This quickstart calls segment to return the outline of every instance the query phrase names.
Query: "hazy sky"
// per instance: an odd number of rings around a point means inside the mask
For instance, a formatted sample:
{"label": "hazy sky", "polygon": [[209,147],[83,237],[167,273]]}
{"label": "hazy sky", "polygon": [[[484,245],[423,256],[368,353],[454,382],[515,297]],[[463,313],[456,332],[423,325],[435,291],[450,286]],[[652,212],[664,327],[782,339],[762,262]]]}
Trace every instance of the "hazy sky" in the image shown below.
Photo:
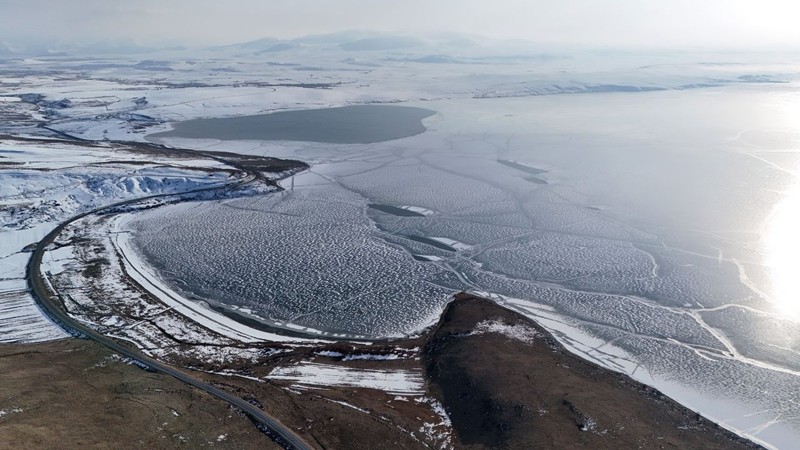
{"label": "hazy sky", "polygon": [[38,36],[68,40],[129,38],[144,44],[163,42],[196,45],[233,43],[265,37],[292,37],[351,29],[420,32],[456,31],[500,38],[519,38],[549,43],[670,47],[800,47],[800,2],[793,0],[286,0],[128,0],[0,0],[0,40],[31,39]]}

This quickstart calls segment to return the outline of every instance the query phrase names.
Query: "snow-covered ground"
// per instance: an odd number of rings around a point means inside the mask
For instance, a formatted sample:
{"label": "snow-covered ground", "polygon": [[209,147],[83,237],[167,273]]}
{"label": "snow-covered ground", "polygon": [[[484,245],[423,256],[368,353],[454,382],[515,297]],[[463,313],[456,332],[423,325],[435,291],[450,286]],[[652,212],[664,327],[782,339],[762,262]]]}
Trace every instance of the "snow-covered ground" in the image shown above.
{"label": "snow-covered ground", "polygon": [[[218,201],[231,197],[270,194],[276,187],[260,181],[253,182],[239,170],[214,159],[154,148],[133,147],[117,143],[90,144],[8,138],[0,144],[0,173],[2,201],[0,224],[3,278],[0,282],[0,336],[3,342],[36,342],[62,338],[67,335],[43,315],[26,289],[25,268],[34,244],[61,222],[80,213],[99,210],[68,225],[43,255],[42,272],[74,318],[111,336],[136,344],[145,352],[157,357],[175,357],[221,365],[234,361],[255,362],[285,350],[250,344],[267,342],[314,341],[260,331],[243,325],[210,308],[202,302],[190,301],[164,285],[129,247],[129,235],[121,228],[133,213],[177,201]],[[137,199],[142,201],[102,210],[104,206]],[[275,179],[293,173],[293,169],[266,175]],[[309,327],[293,326],[295,330],[313,334]],[[249,158],[250,163],[260,168],[259,161]]]}
{"label": "snow-covered ground", "polygon": [[[123,151],[120,146],[104,145],[94,147],[60,142],[0,140],[0,253],[0,342],[38,342],[63,338],[66,334],[42,314],[28,292],[25,277],[25,269],[30,253],[28,247],[39,241],[61,221],[79,213],[124,200],[162,193],[183,192],[188,190],[226,184],[232,169],[214,160],[187,160],[164,158],[160,161],[153,156]],[[51,260],[51,264],[57,264],[57,260]]]}
{"label": "snow-covered ground", "polygon": [[538,337],[540,337],[540,333],[532,327],[522,324],[510,325],[497,320],[485,320],[478,323],[470,335],[479,335],[489,333],[502,335],[510,339],[528,343],[532,343]]}
{"label": "snow-covered ground", "polygon": [[45,317],[36,305],[28,292],[25,278],[25,269],[30,253],[21,252],[23,248],[37,241],[45,236],[55,224],[45,224],[22,230],[11,230],[3,229],[0,233],[0,342],[38,342],[64,338],[67,334]]}
{"label": "snow-covered ground", "polygon": [[269,379],[293,382],[295,387],[348,387],[367,388],[381,390],[394,395],[415,396],[424,395],[424,387],[421,373],[404,370],[378,370],[353,368],[313,362],[302,362],[292,366],[275,368],[267,377]]}

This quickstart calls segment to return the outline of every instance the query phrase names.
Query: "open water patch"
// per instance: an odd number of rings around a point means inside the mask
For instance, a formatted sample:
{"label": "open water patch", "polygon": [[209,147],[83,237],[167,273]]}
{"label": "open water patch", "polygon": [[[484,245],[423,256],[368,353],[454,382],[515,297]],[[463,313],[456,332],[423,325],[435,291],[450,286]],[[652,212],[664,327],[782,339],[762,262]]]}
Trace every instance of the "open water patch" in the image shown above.
{"label": "open water patch", "polygon": [[392,105],[354,105],[333,108],[287,111],[235,117],[198,119],[175,123],[173,130],[149,135],[149,139],[173,137],[202,139],[303,141],[340,144],[365,144],[393,140],[420,134],[426,131],[426,127],[422,124],[422,120],[435,114],[435,111],[423,108]]}

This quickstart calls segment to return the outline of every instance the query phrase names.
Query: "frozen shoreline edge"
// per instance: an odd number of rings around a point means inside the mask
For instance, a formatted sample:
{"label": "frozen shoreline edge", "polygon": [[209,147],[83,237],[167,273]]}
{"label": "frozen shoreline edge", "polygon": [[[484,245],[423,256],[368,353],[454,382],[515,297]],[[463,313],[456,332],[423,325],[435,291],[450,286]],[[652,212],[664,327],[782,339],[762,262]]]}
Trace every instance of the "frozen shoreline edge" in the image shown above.
{"label": "frozen shoreline edge", "polygon": [[[585,360],[596,364],[608,370],[624,374],[641,383],[653,387],[690,410],[694,411],[731,432],[769,449],[777,448],[759,439],[743,427],[734,426],[722,419],[720,415],[727,405],[718,407],[712,412],[696,407],[698,403],[716,401],[699,393],[685,389],[668,380],[654,376],[642,368],[622,349],[594,338],[545,305],[539,305],[532,301],[510,298],[486,292],[475,292],[474,294],[491,300],[499,306],[518,313],[540,325],[569,352]],[[124,225],[133,218],[133,214],[120,214],[114,221],[114,245],[124,257],[124,262],[129,274],[151,294],[158,296],[166,305],[180,304],[181,308],[176,308],[183,316],[226,336],[237,338],[242,334],[254,342],[261,339],[279,342],[326,342],[324,338],[295,338],[256,330],[213,310],[202,306],[182,296],[169,288],[154,275],[130,243],[131,235],[124,229]],[[435,321],[425,329],[435,326],[449,303],[444,305]],[[403,342],[404,338],[386,338],[380,340]],[[337,336],[337,340],[349,340],[344,336]],[[226,334],[225,330],[232,330],[236,335]],[[352,342],[363,342],[353,338]],[[605,349],[601,353],[598,345]],[[698,398],[703,398],[703,402],[698,402]]]}
{"label": "frozen shoreline edge", "polygon": [[[703,413],[704,416],[740,435],[745,437],[769,448],[774,448],[767,445],[753,436],[747,433],[746,429],[742,429],[730,426],[726,423],[720,420],[715,420],[715,414]],[[673,389],[672,388],[670,397],[674,399],[680,403],[688,406],[692,402],[697,400],[697,396],[693,395],[688,395],[688,401],[682,401],[683,397],[679,395],[682,391]],[[575,352],[575,347],[566,343],[561,339],[556,338],[571,351],[578,354],[581,357],[585,359],[596,360],[595,358],[587,358],[586,353]],[[668,380],[663,380],[663,382],[652,385],[654,387],[661,390],[663,383],[665,387]],[[570,328],[575,331],[570,333],[570,337],[574,337],[578,332],[576,328]],[[539,323],[542,317],[537,317],[535,320]],[[552,329],[548,326],[547,328],[552,332]],[[612,369],[613,370],[621,371],[618,369]],[[575,340],[579,342],[581,340]]]}

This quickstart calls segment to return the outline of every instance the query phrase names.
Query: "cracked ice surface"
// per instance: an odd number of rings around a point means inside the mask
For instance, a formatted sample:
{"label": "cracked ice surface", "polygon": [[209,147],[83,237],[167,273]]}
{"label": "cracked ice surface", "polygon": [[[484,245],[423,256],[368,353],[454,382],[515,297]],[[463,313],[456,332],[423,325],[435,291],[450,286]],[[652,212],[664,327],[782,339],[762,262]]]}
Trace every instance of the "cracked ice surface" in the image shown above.
{"label": "cracked ice surface", "polygon": [[[249,48],[210,50],[199,55],[156,54],[169,77],[154,77],[140,57],[80,61],[70,58],[6,59],[0,128],[17,134],[52,135],[37,124],[87,139],[143,140],[146,134],[169,129],[167,121],[374,102],[408,102],[440,112],[424,121],[431,131],[417,137],[372,145],[335,146],[303,143],[170,140],[182,146],[295,158],[311,162],[320,178],[299,178],[295,194],[282,196],[284,205],[231,200],[214,215],[209,206],[164,208],[174,216],[141,226],[175,224],[169,247],[175,257],[158,264],[177,289],[202,285],[208,295],[254,288],[230,303],[263,303],[246,309],[307,323],[354,327],[377,333],[408,332],[435,316],[447,291],[465,289],[504,295],[497,300],[537,319],[576,352],[607,366],[634,374],[734,428],[777,445],[793,446],[800,434],[797,379],[798,325],[773,306],[770,268],[764,264],[763,221],[797,179],[797,64],[791,59],[729,53],[718,55],[549,54],[520,58],[517,50],[500,58],[463,49],[401,55],[378,52],[342,52],[338,46],[305,45],[273,55]],[[52,224],[0,234],[3,300],[17,312],[25,257],[19,249],[43,236]],[[23,174],[36,167],[66,168],[92,161],[88,155],[51,148],[10,169]],[[0,185],[9,196],[18,183],[62,189],[81,177],[51,182],[8,176]],[[38,334],[28,319],[39,314],[29,308],[23,317],[0,310],[2,338],[10,325]],[[399,217],[369,208],[374,203],[428,215]],[[38,208],[13,207],[15,217],[20,211],[61,212],[40,203]],[[267,217],[260,206],[297,216]],[[300,87],[329,79],[329,90]],[[340,275],[337,279],[309,275],[321,269]],[[276,299],[271,281],[289,289]],[[1,153],[0,161],[13,161],[15,153]],[[230,233],[226,247],[212,244]],[[233,238],[250,240],[245,250]],[[43,101],[22,100],[33,92]]]}
{"label": "cracked ice surface", "polygon": [[[141,251],[158,266],[170,264],[172,273],[180,274],[180,284],[188,287],[192,294],[211,300],[251,310],[258,316],[326,330],[384,336],[413,332],[428,324],[449,297],[450,290],[425,282],[443,271],[436,267],[418,263],[409,254],[371,235],[372,224],[366,216],[362,199],[344,189],[323,185],[305,187],[292,192],[204,205],[177,205],[142,215],[133,226],[138,228],[137,244]],[[311,173],[300,178],[319,178]]]}
{"label": "cracked ice surface", "polygon": [[[307,325],[352,328],[368,333],[410,332],[442,304],[442,293],[465,289],[496,294],[501,302],[541,322],[570,348],[592,360],[655,385],[732,428],[766,442],[789,442],[800,426],[800,372],[796,363],[798,323],[782,317],[771,301],[768,271],[763,267],[758,238],[768,207],[794,178],[753,156],[753,135],[740,133],[752,125],[747,115],[720,113],[732,104],[752,104],[764,114],[773,114],[770,94],[730,91],[697,95],[618,97],[498,100],[424,103],[440,113],[426,120],[428,133],[397,141],[367,145],[225,143],[232,148],[259,154],[267,149],[313,163],[312,174],[296,177],[295,190],[269,200],[232,202],[216,210],[153,212],[138,223],[142,230],[179,229],[166,242],[150,243],[151,250],[170,247],[173,255],[150,255],[157,264],[174,268],[177,260],[203,254],[202,262],[180,263],[172,280],[190,284],[213,274],[235,292],[253,299],[251,309]],[[413,206],[435,213],[412,217],[369,205]],[[372,295],[384,280],[406,284],[387,295]],[[210,247],[211,237],[220,235],[229,246]],[[685,114],[696,111],[690,120],[675,121],[671,114]],[[335,283],[325,279],[326,270],[336,274]],[[239,206],[259,210],[248,217]],[[210,285],[205,293],[226,295]],[[148,233],[142,232],[142,247],[147,248]],[[255,268],[240,267],[246,257]],[[617,115],[604,114],[612,104]],[[274,299],[278,285],[284,297]],[[591,116],[588,126],[578,119]],[[709,99],[720,104],[707,109]],[[222,268],[235,268],[229,277]],[[528,180],[535,168],[537,181]]]}

